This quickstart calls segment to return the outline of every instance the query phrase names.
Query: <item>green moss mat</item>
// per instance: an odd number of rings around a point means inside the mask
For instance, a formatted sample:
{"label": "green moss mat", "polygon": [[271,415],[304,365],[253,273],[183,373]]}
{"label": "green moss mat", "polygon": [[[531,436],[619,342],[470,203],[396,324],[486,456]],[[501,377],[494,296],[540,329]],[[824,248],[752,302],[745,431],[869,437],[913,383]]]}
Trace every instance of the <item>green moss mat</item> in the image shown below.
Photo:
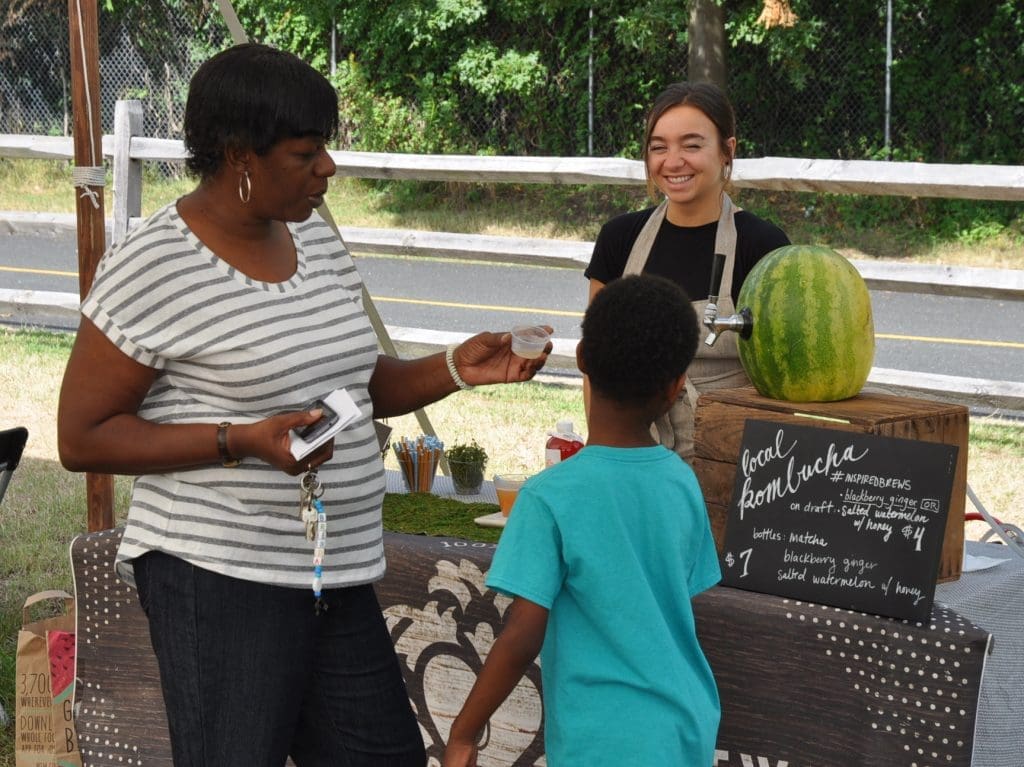
{"label": "green moss mat", "polygon": [[385,495],[383,506],[383,524],[385,529],[394,532],[455,537],[484,542],[497,542],[502,529],[481,527],[474,522],[475,518],[499,511],[497,504],[481,503],[465,503],[448,498],[441,498],[428,493],[390,493]]}

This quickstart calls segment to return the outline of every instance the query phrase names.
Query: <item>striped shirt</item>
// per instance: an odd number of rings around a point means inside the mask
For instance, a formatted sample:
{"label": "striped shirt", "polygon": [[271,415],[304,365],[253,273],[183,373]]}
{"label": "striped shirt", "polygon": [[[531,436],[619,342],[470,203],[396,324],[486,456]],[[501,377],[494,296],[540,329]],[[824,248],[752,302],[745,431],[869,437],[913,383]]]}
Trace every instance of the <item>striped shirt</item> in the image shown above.
{"label": "striped shirt", "polygon": [[[323,565],[323,587],[353,585],[379,580],[384,571],[381,507],[385,485],[383,466],[373,425],[368,385],[378,354],[376,338],[361,304],[361,280],[343,243],[317,214],[301,224],[289,224],[297,254],[297,270],[287,282],[267,283],[251,279],[214,255],[191,231],[171,204],[161,209],[102,259],[82,311],[125,355],[159,372],[137,414],[156,423],[254,422],[282,411],[300,409],[337,388],[347,388],[363,415],[336,436],[334,457],[320,468],[328,539]],[[158,549],[224,575],[276,585],[311,588],[313,546],[299,517],[299,480],[253,457],[232,470],[213,463],[203,468],[137,476],[117,564],[118,574],[132,583],[131,560]]]}

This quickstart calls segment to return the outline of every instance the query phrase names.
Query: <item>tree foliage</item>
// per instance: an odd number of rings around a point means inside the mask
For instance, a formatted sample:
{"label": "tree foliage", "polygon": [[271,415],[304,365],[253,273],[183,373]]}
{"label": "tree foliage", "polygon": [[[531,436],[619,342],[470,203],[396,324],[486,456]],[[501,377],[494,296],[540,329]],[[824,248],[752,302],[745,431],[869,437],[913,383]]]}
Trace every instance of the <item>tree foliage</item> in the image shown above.
{"label": "tree foliage", "polygon": [[41,6],[44,0],[6,0],[0,7],[0,63],[16,58],[18,52],[27,45],[31,45],[32,41],[19,38],[15,31],[36,7]]}
{"label": "tree foliage", "polygon": [[[332,69],[332,47],[348,140],[355,148],[566,155],[584,154],[591,142],[597,154],[637,155],[643,113],[665,84],[687,77],[688,3],[681,0],[433,0],[236,0],[235,9],[251,38],[294,51],[325,73]],[[890,157],[941,162],[1024,163],[1020,126],[1024,121],[1024,3],[1013,0],[894,0],[890,111],[886,106],[886,4],[877,0],[789,0],[796,24],[766,28],[762,20],[765,0],[715,0],[724,10],[728,65],[728,89],[737,110],[741,156],[768,154],[817,157]],[[174,42],[166,39],[166,13],[192,14],[199,28],[218,12],[209,0],[105,0],[108,12],[130,21],[135,35],[154,57]],[[887,116],[892,141],[884,142]]]}
{"label": "tree foliage", "polygon": [[[863,158],[889,157],[936,162],[979,162],[1021,164],[1024,158],[1019,139],[1024,100],[1024,5],[1014,0],[910,0],[894,2],[889,148],[885,146],[884,128],[886,121],[885,83],[886,3],[851,0],[840,5],[824,0],[793,0],[791,4],[800,19],[793,27],[767,30],[755,23],[752,10],[730,15],[727,25],[731,41],[730,88],[741,116],[741,146],[744,127],[756,126],[756,150],[763,154]],[[795,113],[804,119],[794,127]]]}

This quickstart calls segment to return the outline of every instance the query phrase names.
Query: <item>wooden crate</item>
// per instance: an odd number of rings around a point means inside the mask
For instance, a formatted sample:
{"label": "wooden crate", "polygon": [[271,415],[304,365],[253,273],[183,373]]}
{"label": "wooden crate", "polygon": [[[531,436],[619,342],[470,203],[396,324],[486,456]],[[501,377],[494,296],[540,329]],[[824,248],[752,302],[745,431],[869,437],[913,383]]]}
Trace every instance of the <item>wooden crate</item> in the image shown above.
{"label": "wooden crate", "polygon": [[962,406],[885,394],[864,392],[848,400],[826,403],[793,403],[761,397],[752,386],[732,389],[723,389],[701,395],[695,415],[695,456],[692,463],[703,490],[716,543],[721,552],[745,422],[749,418],[873,434],[881,436],[957,445],[959,449],[943,546],[939,563],[938,582],[957,580],[962,572],[968,445],[968,409]]}

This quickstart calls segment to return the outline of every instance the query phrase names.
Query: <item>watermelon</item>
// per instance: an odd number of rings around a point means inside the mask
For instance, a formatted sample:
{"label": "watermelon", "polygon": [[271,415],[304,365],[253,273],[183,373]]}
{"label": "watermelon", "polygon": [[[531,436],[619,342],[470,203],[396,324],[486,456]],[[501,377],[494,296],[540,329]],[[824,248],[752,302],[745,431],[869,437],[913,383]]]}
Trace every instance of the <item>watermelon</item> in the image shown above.
{"label": "watermelon", "polygon": [[773,399],[803,402],[822,402],[846,399],[859,393],[867,379],[874,358],[874,331],[870,296],[864,280],[846,258],[824,246],[790,245],[774,250],[761,259],[746,277],[738,297],[738,308],[750,310],[753,322],[749,337],[739,339],[739,356],[745,371],[760,394]]}

